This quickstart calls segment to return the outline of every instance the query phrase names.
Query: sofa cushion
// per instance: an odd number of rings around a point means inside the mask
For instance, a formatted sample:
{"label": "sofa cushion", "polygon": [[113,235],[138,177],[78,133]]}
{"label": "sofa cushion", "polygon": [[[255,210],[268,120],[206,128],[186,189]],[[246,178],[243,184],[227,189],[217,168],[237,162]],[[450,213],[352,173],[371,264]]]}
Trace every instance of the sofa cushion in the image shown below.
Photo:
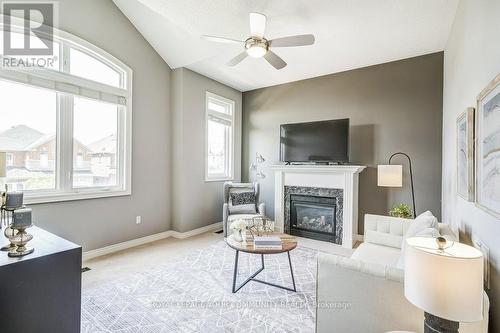
{"label": "sofa cushion", "polygon": [[433,216],[433,215],[430,211],[426,211],[415,218],[409,227],[405,235],[405,238],[412,237],[416,236],[421,231],[428,228],[432,228],[438,230],[438,223],[437,218]]}
{"label": "sofa cushion", "polygon": [[230,195],[229,200],[229,210],[230,214],[256,214],[256,196],[254,192],[244,191],[231,191],[229,195]]}
{"label": "sofa cushion", "polygon": [[[428,228],[421,230],[411,237],[419,237],[436,238],[440,236],[442,236],[441,235],[438,229],[431,228]],[[404,262],[406,247],[406,237],[404,240],[401,252],[401,255],[397,263],[397,267],[401,269],[404,269]]]}
{"label": "sofa cushion", "polygon": [[365,219],[364,242],[388,246],[397,248],[401,248],[403,237],[413,220],[393,217],[368,214],[366,214]]}
{"label": "sofa cushion", "polygon": [[351,258],[361,261],[361,262],[379,264],[385,266],[396,267],[398,261],[402,251],[398,248],[364,242],[355,250]]}
{"label": "sofa cushion", "polygon": [[458,238],[451,228],[450,225],[442,223],[439,223],[439,231],[440,235],[449,241],[453,241],[458,242],[459,240]]}

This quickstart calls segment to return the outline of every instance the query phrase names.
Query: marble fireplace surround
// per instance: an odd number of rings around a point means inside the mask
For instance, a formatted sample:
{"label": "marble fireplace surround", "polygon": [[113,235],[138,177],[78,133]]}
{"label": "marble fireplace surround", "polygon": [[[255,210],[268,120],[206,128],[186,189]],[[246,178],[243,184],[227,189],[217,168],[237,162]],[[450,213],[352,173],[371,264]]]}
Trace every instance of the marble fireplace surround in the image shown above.
{"label": "marble fireplace surround", "polygon": [[291,205],[290,195],[296,194],[299,195],[327,197],[335,199],[336,208],[335,225],[335,244],[342,245],[343,213],[343,189],[324,188],[297,186],[285,186],[284,191],[284,198],[285,202],[284,211],[284,227],[285,233],[289,233],[290,229],[290,225],[291,213],[290,209]]}
{"label": "marble fireplace surround", "polygon": [[338,208],[342,210],[342,233],[341,246],[347,248],[353,248],[358,236],[358,198],[359,174],[367,167],[355,165],[315,165],[305,164],[303,165],[275,165],[271,167],[274,171],[275,175],[275,218],[276,228],[280,231],[284,231],[286,205],[285,187],[300,187],[324,189],[338,189],[343,190],[343,198],[342,207]]}

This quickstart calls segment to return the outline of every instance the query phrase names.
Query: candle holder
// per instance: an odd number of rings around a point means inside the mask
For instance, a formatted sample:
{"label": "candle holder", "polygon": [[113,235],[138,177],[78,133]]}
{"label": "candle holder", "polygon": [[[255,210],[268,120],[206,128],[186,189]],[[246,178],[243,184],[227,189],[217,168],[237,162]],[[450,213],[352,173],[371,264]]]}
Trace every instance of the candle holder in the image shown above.
{"label": "candle holder", "polygon": [[10,223],[5,229],[4,232],[4,236],[9,240],[10,244],[2,247],[3,248],[0,248],[1,251],[9,251],[15,250],[16,246],[12,241],[12,240],[17,234],[17,230],[13,229]]}
{"label": "candle holder", "polygon": [[8,254],[9,257],[21,257],[30,254],[34,252],[34,248],[30,248],[26,246],[28,242],[33,239],[33,235],[26,232],[26,229],[33,225],[11,225],[11,229],[17,230],[17,234],[11,239],[11,243],[12,243],[17,247],[11,250]]}

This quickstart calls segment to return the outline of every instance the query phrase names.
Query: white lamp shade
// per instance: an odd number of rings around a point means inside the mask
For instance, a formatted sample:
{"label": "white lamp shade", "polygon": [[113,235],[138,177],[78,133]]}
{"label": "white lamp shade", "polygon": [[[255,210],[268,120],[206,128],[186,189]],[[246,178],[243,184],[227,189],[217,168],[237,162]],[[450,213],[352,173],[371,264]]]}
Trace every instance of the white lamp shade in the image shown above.
{"label": "white lamp shade", "polygon": [[449,320],[457,322],[472,322],[481,320],[483,316],[483,259],[480,251],[470,246],[455,242],[448,242],[444,250],[439,250],[435,238],[414,237],[406,239],[404,284],[405,296],[411,303],[428,313]]}
{"label": "white lamp shade", "polygon": [[377,180],[378,186],[389,187],[402,187],[402,165],[378,165]]}
{"label": "white lamp shade", "polygon": [[4,152],[0,152],[0,178],[6,177],[6,153]]}

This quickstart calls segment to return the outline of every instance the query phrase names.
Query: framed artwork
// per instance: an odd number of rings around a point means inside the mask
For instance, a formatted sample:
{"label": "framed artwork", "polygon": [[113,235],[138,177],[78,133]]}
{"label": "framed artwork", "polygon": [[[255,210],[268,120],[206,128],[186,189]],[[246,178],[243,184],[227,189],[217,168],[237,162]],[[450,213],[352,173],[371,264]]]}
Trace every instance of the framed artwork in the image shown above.
{"label": "framed artwork", "polygon": [[474,123],[474,108],[470,107],[458,117],[457,122],[457,193],[466,200],[470,201],[474,201]]}
{"label": "framed artwork", "polygon": [[476,154],[476,204],[483,209],[495,216],[500,218],[500,73],[479,95],[477,99],[476,122],[476,135],[477,139]]}

